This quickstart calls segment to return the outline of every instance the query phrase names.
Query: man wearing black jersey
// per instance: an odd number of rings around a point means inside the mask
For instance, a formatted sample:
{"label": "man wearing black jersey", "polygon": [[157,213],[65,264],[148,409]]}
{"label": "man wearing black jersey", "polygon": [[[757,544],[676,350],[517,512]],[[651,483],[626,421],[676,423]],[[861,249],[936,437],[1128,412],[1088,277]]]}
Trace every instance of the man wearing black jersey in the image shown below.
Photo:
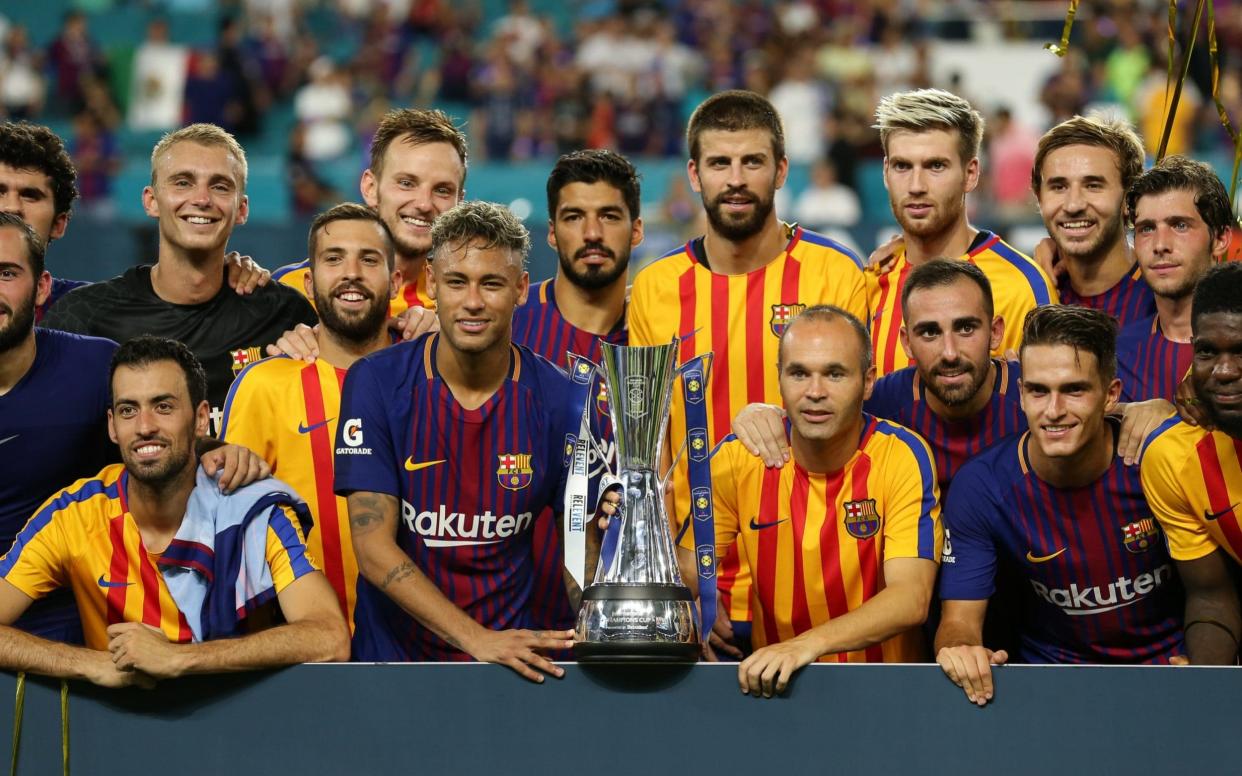
{"label": "man wearing black jersey", "polygon": [[65,296],[44,319],[45,326],[124,342],[139,334],[157,334],[182,341],[193,350],[207,371],[212,431],[218,427],[227,390],[237,372],[249,362],[262,357],[262,349],[298,323],[314,324],[316,317],[309,303],[299,293],[279,284],[269,284],[246,297],[231,293],[225,283],[225,248],[234,227],[244,224],[249,211],[245,188],[247,169],[244,151],[230,134],[211,124],[193,124],[164,136],[152,152],[152,183],[143,189],[143,204],[148,215],[159,222],[159,250],[157,264],[132,268],[117,278],[76,289]]}

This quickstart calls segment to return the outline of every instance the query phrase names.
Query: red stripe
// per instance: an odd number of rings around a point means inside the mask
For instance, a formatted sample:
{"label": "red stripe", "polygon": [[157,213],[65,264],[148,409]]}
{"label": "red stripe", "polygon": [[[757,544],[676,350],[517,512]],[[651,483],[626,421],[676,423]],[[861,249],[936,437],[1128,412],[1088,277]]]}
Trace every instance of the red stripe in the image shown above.
{"label": "red stripe", "polygon": [[788,251],[792,250],[792,245],[787,250],[785,262],[783,269],[781,292],[781,303],[788,305],[799,304],[800,280],[800,274],[801,262],[792,256]]}
{"label": "red stripe", "polygon": [[121,514],[111,519],[109,525],[109,536],[112,547],[112,555],[109,567],[109,581],[117,586],[109,587],[107,594],[107,621],[109,625],[123,622],[126,597],[128,586],[119,584],[127,581],[129,561],[124,544],[124,531],[125,513],[123,510]]}
{"label": "red stripe", "polygon": [[[776,644],[780,639],[775,614],[775,597],[780,527],[758,531],[757,568],[752,570],[753,582],[755,590],[752,594],[762,610],[764,644]],[[757,521],[768,522],[779,520],[780,484],[782,469],[768,468],[764,473],[761,490],[760,501],[761,514],[757,516]]]}
{"label": "red stripe", "polygon": [[[895,361],[896,351],[899,340],[899,332],[904,320],[902,307],[900,303],[901,292],[912,267],[907,263],[899,273],[896,285],[892,289],[893,302],[888,309],[889,324],[882,359],[883,369],[885,374],[895,371]],[[892,273],[884,277],[889,277]]]}
{"label": "red stripe", "polygon": [[[889,298],[891,291],[891,272],[879,277],[877,281],[880,290],[880,294],[876,309],[872,314],[875,315],[882,313]],[[878,319],[871,322],[871,330],[873,351],[878,355],[880,352],[880,322]],[[885,366],[881,364],[882,369]]]}
{"label": "red stripe", "polygon": [[[839,553],[840,549],[837,506],[845,479],[841,473],[827,477],[825,499],[825,517],[821,534],[822,571],[826,601],[830,619],[835,619],[844,615],[849,611],[848,600],[845,590]],[[839,653],[837,662],[847,662],[847,653]]]}
{"label": "red stripe", "polygon": [[804,633],[812,627],[810,615],[808,607],[803,555],[802,551],[806,524],[809,492],[809,478],[804,471],[796,468],[791,497],[791,519],[794,535],[792,551],[793,561],[793,589],[791,615],[791,621],[795,634]]}
{"label": "red stripe", "polygon": [[159,593],[159,574],[147,554],[146,548],[142,545],[139,555],[138,565],[142,588],[143,602],[142,623],[158,628],[162,631],[162,614]]}
{"label": "red stripe", "polygon": [[[747,277],[745,338],[746,350],[750,363],[746,365],[747,403],[764,401],[764,377],[768,367],[763,357],[763,343],[769,327],[765,327],[765,282],[766,270],[762,269],[749,273]],[[728,434],[730,429],[721,430],[717,427],[715,439],[719,439]],[[766,312],[771,315],[771,307]]]}
{"label": "red stripe", "polygon": [[[863,603],[869,601],[877,594],[880,583],[880,573],[878,555],[882,540],[882,535],[858,541],[856,547],[858,553]],[[852,488],[851,500],[860,501],[868,498],[868,482],[871,465],[871,458],[865,454],[860,455],[851,472]],[[865,649],[866,662],[883,662],[883,652],[882,645],[876,644]],[[877,533],[882,534],[882,524]]]}
{"label": "red stripe", "polygon": [[[693,266],[680,276],[679,281],[680,318],[678,334],[681,338],[680,361],[685,363],[695,356],[696,334],[696,324],[697,290],[695,280],[695,272]],[[657,342],[652,344],[661,344]]]}
{"label": "red stripe", "polygon": [[729,339],[729,318],[732,311],[729,305],[729,277],[713,274],[711,278],[711,305],[710,316],[711,338],[714,360],[710,385],[713,401],[711,422],[712,426],[711,437],[712,443],[729,433],[731,419],[730,396],[730,381],[731,373],[728,347]]}
{"label": "red stripe", "polygon": [[967,257],[971,259],[990,249],[1000,242],[1000,237],[994,234],[991,238],[986,241],[981,245],[967,253]]}
{"label": "red stripe", "polygon": [[301,374],[303,393],[308,425],[322,424],[313,428],[309,435],[318,511],[318,530],[322,546],[322,562],[325,574],[336,593],[343,612],[348,612],[340,535],[340,523],[335,495],[333,491],[334,467],[333,441],[329,431],[318,370],[314,363],[302,368]]}
{"label": "red stripe", "polygon": [[1216,520],[1231,548],[1235,557],[1242,557],[1242,531],[1239,526],[1237,512],[1233,507],[1222,467],[1216,449],[1213,436],[1209,434],[1196,447],[1202,470],[1211,509],[1215,513],[1225,513]]}
{"label": "red stripe", "polygon": [[193,633],[189,626],[184,613],[178,610],[178,643],[189,643],[193,641]]}

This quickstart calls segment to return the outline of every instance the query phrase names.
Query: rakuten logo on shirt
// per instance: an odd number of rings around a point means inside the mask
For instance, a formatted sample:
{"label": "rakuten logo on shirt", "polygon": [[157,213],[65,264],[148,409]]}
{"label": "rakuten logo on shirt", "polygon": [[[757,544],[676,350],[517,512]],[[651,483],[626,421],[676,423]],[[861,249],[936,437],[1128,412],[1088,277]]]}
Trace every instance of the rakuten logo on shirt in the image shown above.
{"label": "rakuten logo on shirt", "polygon": [[489,510],[480,515],[448,511],[445,505],[440,505],[437,511],[420,511],[407,502],[402,501],[402,519],[411,532],[421,537],[428,547],[436,548],[481,545],[498,543],[528,530],[533,522],[532,512],[524,512],[518,515],[496,515]]}
{"label": "rakuten logo on shirt", "polygon": [[1125,607],[1138,602],[1173,577],[1173,569],[1169,564],[1165,564],[1150,572],[1142,573],[1135,578],[1119,577],[1105,587],[1097,586],[1079,587],[1075,582],[1067,589],[1051,589],[1039,582],[1030,580],[1037,595],[1049,603],[1059,608],[1067,615],[1088,615],[1106,612]]}

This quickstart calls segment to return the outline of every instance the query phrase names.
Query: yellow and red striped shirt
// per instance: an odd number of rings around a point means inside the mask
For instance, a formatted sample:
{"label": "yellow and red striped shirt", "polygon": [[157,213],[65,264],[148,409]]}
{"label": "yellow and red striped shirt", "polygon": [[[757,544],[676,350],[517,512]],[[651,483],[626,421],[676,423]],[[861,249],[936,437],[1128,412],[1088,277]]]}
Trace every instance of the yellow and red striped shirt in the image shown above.
{"label": "yellow and red striped shirt", "polygon": [[[1017,350],[1021,342],[1022,327],[1026,313],[1038,306],[1059,301],[1056,288],[1043,271],[1033,260],[1013,248],[994,234],[981,229],[968,253],[961,258],[975,264],[985,273],[992,287],[995,314],[1004,317],[1005,329],[1000,348],[992,354],[1000,358],[1008,348]],[[873,316],[870,327],[878,377],[912,365],[900,343],[899,333],[904,321],[901,307],[902,289],[913,267],[906,259],[903,247],[891,272],[881,275],[867,272],[868,304]]]}
{"label": "yellow and red striped shirt", "polygon": [[[701,237],[659,259],[636,275],[628,311],[630,345],[661,345],[680,338],[679,361],[683,362],[710,351],[714,356],[705,391],[708,416],[708,443],[713,446],[730,433],[732,417],[751,402],[780,403],[777,362],[779,335],[797,313],[806,307],[823,304],[838,305],[864,322],[868,319],[866,288],[861,261],[846,248],[822,235],[788,224],[789,240],[783,251],[764,266],[745,274],[727,275],[714,272],[703,261]],[[726,609],[734,620],[749,620],[746,572],[732,552],[724,560],[718,581]],[[689,512],[688,458],[682,455],[672,481],[677,527]],[[681,385],[677,386],[672,404],[669,437],[675,455],[688,434]]]}
{"label": "yellow and red striped shirt", "polygon": [[[194,639],[189,625],[170,594],[158,566],[158,554],[147,551],[127,502],[128,478],[122,463],[105,467],[96,477],[82,479],[48,499],[22,530],[9,551],[0,562],[0,576],[35,600],[60,587],[71,587],[81,618],[87,647],[100,650],[108,648],[107,626],[121,622],[139,622],[158,628],[173,642],[187,643]],[[280,526],[284,539],[270,526],[267,537],[267,560],[277,594],[302,574],[314,570],[308,562],[297,519]]]}
{"label": "yellow and red striped shirt", "polygon": [[[411,307],[421,307],[434,310],[435,304],[428,294],[426,287],[426,272],[420,272],[414,281],[404,283],[398,292],[397,296],[390,301],[389,317],[395,317]],[[309,259],[280,267],[271,274],[273,279],[296,290],[306,297],[304,278],[310,271]],[[313,307],[314,299],[307,297]]]}
{"label": "yellow and red striped shirt", "polygon": [[1179,561],[1197,560],[1221,548],[1242,564],[1242,442],[1221,431],[1207,431],[1200,427],[1187,424],[1174,415],[1163,423],[1148,439],[1141,460],[1141,479],[1144,492],[1152,511],[1164,529],[1170,556]]}
{"label": "yellow and red striped shirt", "polygon": [[239,374],[226,397],[220,439],[251,449],[271,465],[273,475],[288,483],[310,508],[314,524],[307,538],[308,551],[317,559],[334,590],[352,628],[358,570],[352,544],[346,500],[334,494],[334,442],[339,421],[341,390],[347,372],[319,359],[312,364],[282,356],[266,359],[250,365]]}
{"label": "yellow and red striped shirt", "polygon": [[[919,558],[938,563],[943,539],[936,474],[929,447],[917,434],[895,423],[866,416],[858,450],[841,470],[828,474],[809,473],[793,460],[779,468],[767,468],[738,441],[727,442],[712,460],[717,545],[722,549],[737,542],[752,573],[753,644],[756,648],[787,640],[862,606],[884,588],[883,563],[895,558]],[[921,630],[916,628],[867,649],[822,656],[824,662],[915,662],[928,659]]]}

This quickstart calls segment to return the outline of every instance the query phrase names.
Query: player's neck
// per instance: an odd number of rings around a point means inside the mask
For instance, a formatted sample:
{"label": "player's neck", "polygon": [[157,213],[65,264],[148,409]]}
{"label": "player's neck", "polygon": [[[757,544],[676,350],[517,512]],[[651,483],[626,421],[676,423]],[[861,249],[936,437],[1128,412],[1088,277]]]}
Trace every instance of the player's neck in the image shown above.
{"label": "player's neck", "polygon": [[319,347],[319,357],[335,368],[344,370],[349,368],[359,359],[385,347],[390,343],[386,325],[382,325],[373,337],[361,342],[344,337],[321,324],[315,337]]}
{"label": "player's neck", "polygon": [[958,258],[965,255],[978,232],[964,217],[951,228],[937,235],[921,236],[903,233],[906,261],[913,266],[918,266],[932,259],[941,257]]}
{"label": "player's neck", "polygon": [[944,403],[930,390],[926,391],[927,401],[933,412],[939,417],[950,420],[965,420],[973,417],[982,411],[991,401],[998,375],[998,369],[995,363],[989,359],[987,367],[988,371],[986,378],[974,395],[967,402],[956,405],[948,405]]}
{"label": "player's neck", "polygon": [[1029,437],[1029,455],[1032,468],[1039,478],[1053,487],[1067,489],[1083,487],[1092,483],[1104,475],[1112,464],[1115,447],[1112,424],[1105,422],[1098,437],[1089,441],[1079,452],[1071,456],[1052,458],[1045,456],[1033,436]]}
{"label": "player's neck", "polygon": [[509,337],[504,337],[485,351],[478,353],[466,353],[454,349],[444,336],[440,336],[436,351],[436,365],[439,375],[462,407],[469,410],[476,409],[492,397],[508,378],[510,367],[511,350]]}
{"label": "player's neck", "polygon": [[127,499],[129,511],[133,517],[142,537],[144,546],[150,552],[163,552],[171,541],[183,521],[190,494],[194,487],[197,464],[193,463],[176,477],[163,483],[153,484],[143,483],[131,475],[128,479]]}
{"label": "player's neck", "polygon": [[1192,332],[1191,319],[1193,294],[1186,294],[1179,298],[1156,295],[1155,300],[1159,325],[1161,333],[1166,339],[1180,343],[1189,343],[1192,339]]}
{"label": "player's neck", "polygon": [[417,284],[421,282],[424,276],[427,263],[427,256],[423,253],[409,255],[398,252],[395,257],[395,267],[401,275],[401,286],[412,283]]}
{"label": "player's neck", "polygon": [[624,314],[626,294],[626,276],[622,276],[605,288],[589,290],[577,285],[564,273],[563,269],[558,269],[555,281],[555,302],[560,315],[574,327],[596,335],[605,335],[610,333]]}
{"label": "player's neck", "polygon": [[0,352],[0,396],[6,395],[27,373],[31,367],[36,356],[36,342],[33,326],[27,336],[8,351]]}
{"label": "player's neck", "polygon": [[784,226],[772,213],[758,233],[741,241],[733,241],[719,234],[709,226],[704,239],[704,247],[711,271],[727,275],[745,274],[765,266],[782,252],[787,242]]}
{"label": "player's neck", "polygon": [[185,252],[161,241],[159,257],[151,272],[151,281],[154,292],[164,301],[175,304],[199,304],[214,298],[224,285],[224,248],[204,254]]}
{"label": "player's neck", "polygon": [[863,419],[860,414],[855,420],[830,439],[812,440],[801,437],[795,426],[791,431],[791,445],[794,461],[809,473],[824,474],[841,471],[857,451],[863,428]]}
{"label": "player's neck", "polygon": [[1130,248],[1123,234],[1119,233],[1116,241],[1101,252],[1091,256],[1070,257],[1065,263],[1071,287],[1080,296],[1095,296],[1106,292],[1116,286],[1133,267],[1134,261]]}

